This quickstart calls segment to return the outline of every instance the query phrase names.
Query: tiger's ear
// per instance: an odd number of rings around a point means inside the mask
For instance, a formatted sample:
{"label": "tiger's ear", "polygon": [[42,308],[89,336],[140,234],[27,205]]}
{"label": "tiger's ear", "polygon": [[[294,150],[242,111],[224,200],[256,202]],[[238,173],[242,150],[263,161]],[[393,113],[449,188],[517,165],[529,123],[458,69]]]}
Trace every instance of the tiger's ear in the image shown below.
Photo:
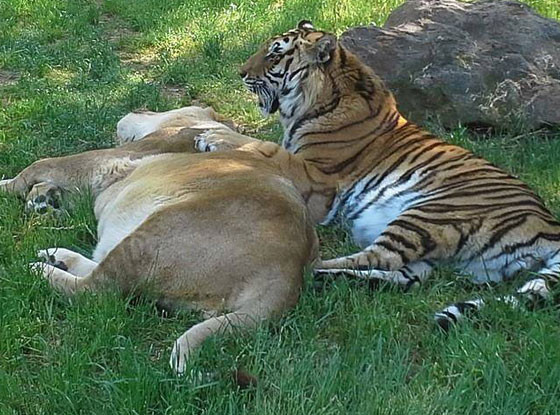
{"label": "tiger's ear", "polygon": [[337,39],[334,35],[327,33],[316,41],[313,44],[309,50],[310,55],[314,62],[320,64],[324,64],[330,61],[332,57],[333,53],[336,48],[338,43]]}
{"label": "tiger's ear", "polygon": [[312,22],[308,20],[302,20],[298,23],[297,27],[298,29],[303,30],[311,30],[309,31],[315,30],[315,29]]}

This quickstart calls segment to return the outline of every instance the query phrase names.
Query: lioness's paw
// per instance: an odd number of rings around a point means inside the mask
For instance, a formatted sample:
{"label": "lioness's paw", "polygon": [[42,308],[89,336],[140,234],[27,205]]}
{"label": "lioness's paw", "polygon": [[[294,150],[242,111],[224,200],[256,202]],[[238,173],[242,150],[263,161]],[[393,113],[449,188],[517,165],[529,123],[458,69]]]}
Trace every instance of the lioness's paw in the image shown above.
{"label": "lioness's paw", "polygon": [[188,359],[191,353],[188,343],[183,335],[175,341],[174,345],[169,362],[172,370],[179,376],[184,375]]}
{"label": "lioness's paw", "polygon": [[213,134],[213,130],[208,130],[196,136],[194,140],[195,145],[195,149],[200,152],[213,152],[218,150],[218,149],[215,143],[216,138]]}
{"label": "lioness's paw", "polygon": [[31,270],[42,276],[47,279],[51,276],[53,269],[50,265],[43,262],[34,262],[36,263],[31,263],[28,265]]}
{"label": "lioness's paw", "polygon": [[37,252],[37,256],[45,260],[46,264],[51,265],[55,267],[63,270],[68,272],[68,266],[67,262],[72,259],[67,253],[68,250],[61,248],[49,248],[45,250],[41,250]]}
{"label": "lioness's paw", "polygon": [[240,135],[231,131],[231,130],[224,128],[215,128],[207,130],[195,137],[195,147],[197,151],[202,152],[229,151],[238,148],[246,143],[247,140]]}
{"label": "lioness's paw", "polygon": [[57,211],[60,207],[60,203],[61,193],[60,188],[51,184],[44,182],[35,185],[27,195],[26,210],[33,211],[42,214],[46,213],[49,211]]}
{"label": "lioness's paw", "polygon": [[9,186],[13,181],[15,179],[3,179],[5,180],[0,180],[0,192],[8,192],[9,190]]}

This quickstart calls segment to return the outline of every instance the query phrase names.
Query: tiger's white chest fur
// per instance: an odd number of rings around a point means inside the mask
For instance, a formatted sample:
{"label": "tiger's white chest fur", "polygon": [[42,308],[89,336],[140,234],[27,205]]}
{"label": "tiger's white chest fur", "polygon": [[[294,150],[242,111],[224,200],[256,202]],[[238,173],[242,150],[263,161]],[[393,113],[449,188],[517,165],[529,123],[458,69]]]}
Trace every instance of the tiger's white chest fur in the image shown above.
{"label": "tiger's white chest fur", "polygon": [[341,214],[345,219],[349,220],[354,241],[361,247],[371,245],[378,236],[386,229],[389,224],[414,204],[418,203],[422,194],[412,188],[419,178],[419,174],[414,174],[406,181],[402,183],[397,182],[402,175],[396,172],[385,178],[372,189],[366,191],[367,185],[372,183],[372,176],[367,177],[361,180],[344,196],[345,200],[340,208]]}
{"label": "tiger's white chest fur", "polygon": [[387,227],[395,219],[408,207],[408,196],[394,197],[381,203],[373,204],[365,209],[358,217],[352,221],[351,230],[355,242],[362,248],[372,244],[372,243]]}

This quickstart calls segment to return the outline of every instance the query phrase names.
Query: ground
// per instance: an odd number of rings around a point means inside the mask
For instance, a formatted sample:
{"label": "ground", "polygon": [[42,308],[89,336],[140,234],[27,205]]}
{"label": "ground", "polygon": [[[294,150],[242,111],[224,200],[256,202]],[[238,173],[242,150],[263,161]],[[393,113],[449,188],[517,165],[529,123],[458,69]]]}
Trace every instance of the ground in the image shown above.
{"label": "ground", "polygon": [[[70,300],[56,294],[26,267],[40,247],[63,246],[89,255],[95,243],[95,222],[87,193],[74,196],[67,205],[69,213],[40,215],[23,212],[23,202],[12,196],[0,195],[0,414],[122,413],[127,414],[388,414],[554,414],[560,412],[560,332],[558,311],[551,307],[534,312],[511,310],[500,304],[493,304],[474,320],[443,336],[434,326],[431,313],[451,301],[507,291],[513,286],[477,288],[448,270],[442,270],[417,291],[406,293],[384,286],[374,288],[345,278],[317,285],[308,274],[301,301],[295,310],[236,339],[222,337],[209,341],[194,359],[185,378],[174,378],[167,364],[173,340],[199,318],[195,313],[183,313],[163,318],[150,300],[123,299],[114,294],[86,295]],[[277,141],[281,132],[275,119],[262,119],[237,76],[236,68],[267,36],[290,28],[306,17],[319,27],[340,33],[348,26],[382,21],[401,0],[168,0],[107,0],[0,0],[0,177],[11,177],[36,159],[110,146],[114,143],[116,121],[130,110],[147,109],[159,111],[203,101],[243,125],[248,133]],[[531,183],[556,215],[560,214],[560,133],[510,133],[481,138],[459,129],[441,133],[446,139],[466,146]],[[354,250],[341,229],[320,229],[325,258]],[[259,376],[258,388],[238,391],[228,374],[238,366]],[[555,0],[531,0],[530,4],[549,17],[560,19],[560,7]]]}

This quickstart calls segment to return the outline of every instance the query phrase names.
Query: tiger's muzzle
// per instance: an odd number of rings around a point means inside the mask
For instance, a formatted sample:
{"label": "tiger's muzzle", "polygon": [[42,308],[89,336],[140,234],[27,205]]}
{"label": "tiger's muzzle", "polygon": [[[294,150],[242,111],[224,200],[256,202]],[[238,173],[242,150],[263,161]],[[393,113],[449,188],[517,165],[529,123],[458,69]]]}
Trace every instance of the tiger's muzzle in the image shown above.
{"label": "tiger's muzzle", "polygon": [[279,108],[279,100],[277,92],[264,82],[264,81],[257,78],[249,78],[246,74],[243,78],[244,83],[248,90],[257,95],[259,103],[259,107],[264,116],[269,115],[275,113]]}

